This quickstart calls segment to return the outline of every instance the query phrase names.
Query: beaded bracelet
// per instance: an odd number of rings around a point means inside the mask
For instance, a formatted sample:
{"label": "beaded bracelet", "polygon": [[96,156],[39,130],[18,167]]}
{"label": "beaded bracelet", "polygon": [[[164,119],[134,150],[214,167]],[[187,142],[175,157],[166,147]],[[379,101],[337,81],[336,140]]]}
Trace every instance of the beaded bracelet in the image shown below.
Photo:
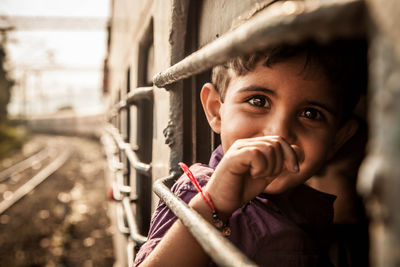
{"label": "beaded bracelet", "polygon": [[190,170],[187,165],[181,162],[180,161],[179,165],[199,192],[202,198],[205,202],[210,208],[212,212],[212,217],[213,223],[216,228],[221,231],[222,235],[226,236],[224,237],[230,236],[231,232],[231,230],[229,226],[229,219],[225,224],[218,216],[215,207],[209,195],[206,191],[203,191],[201,187],[198,183],[193,174]]}

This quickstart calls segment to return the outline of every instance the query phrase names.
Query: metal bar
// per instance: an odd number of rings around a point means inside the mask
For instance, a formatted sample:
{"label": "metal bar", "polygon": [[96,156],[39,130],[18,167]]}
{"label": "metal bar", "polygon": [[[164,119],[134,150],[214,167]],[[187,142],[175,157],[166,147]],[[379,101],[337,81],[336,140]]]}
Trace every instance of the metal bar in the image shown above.
{"label": "metal bar", "polygon": [[202,72],[214,66],[224,63],[230,58],[250,53],[275,45],[282,43],[290,43],[294,44],[309,39],[314,39],[318,41],[327,41],[335,38],[361,36],[365,34],[365,26],[364,19],[365,3],[361,0],[333,0],[331,1],[290,1],[278,2],[267,8],[245,23],[234,30],[229,32],[185,58],[181,61],[162,72],[154,76],[153,81],[157,87],[162,87],[188,77]]}
{"label": "metal bar", "polygon": [[112,110],[114,114],[115,113],[116,113],[120,110],[128,108],[131,105],[136,105],[139,101],[143,100],[147,100],[151,102],[153,102],[153,87],[139,87],[134,90],[129,92],[125,97],[116,104],[115,105]]}
{"label": "metal bar", "polygon": [[135,255],[134,257],[135,243],[131,241],[133,240],[128,240],[128,244],[126,250],[127,248],[127,255],[128,263],[133,263],[134,261]]}
{"label": "metal bar", "polygon": [[[121,163],[119,162],[115,164],[109,164],[113,169],[111,170],[115,173],[117,181],[113,185],[113,189],[114,199],[120,202],[116,206],[116,215],[118,230],[122,233],[128,235],[136,244],[141,245],[148,240],[146,237],[140,234],[131,209],[130,202],[131,204],[131,199],[128,194],[131,192],[131,187],[123,185],[123,177],[122,168],[120,167]],[[106,149],[107,161],[113,161],[116,157],[114,151],[114,144],[110,139],[112,138],[107,135],[103,135],[102,140]],[[128,225],[127,227],[126,222]]]}
{"label": "metal bar", "polygon": [[368,153],[362,164],[358,174],[357,185],[358,192],[363,196],[365,208],[369,217],[369,235],[370,243],[369,258],[371,267],[383,266],[388,267],[395,267],[400,266],[400,210],[398,205],[400,201],[400,112],[400,38],[400,1],[396,0],[381,1],[377,0],[367,0],[370,18],[370,28],[368,58],[369,75],[368,102]]}
{"label": "metal bar", "polygon": [[135,243],[139,245],[143,244],[147,241],[147,237],[144,236],[140,234],[131,209],[129,197],[124,197],[122,200],[122,204],[124,209],[129,228],[130,236]]}
{"label": "metal bar", "polygon": [[119,231],[124,234],[129,234],[130,232],[129,228],[125,225],[124,214],[124,212],[123,207],[121,203],[118,203],[116,207],[116,212],[117,226]]}
{"label": "metal bar", "polygon": [[124,185],[123,180],[123,175],[121,170],[117,170],[116,172],[115,170],[115,175],[116,181],[117,182],[113,183],[113,196],[115,200],[120,201],[122,200],[123,196],[119,186]]}
{"label": "metal bar", "polygon": [[125,100],[122,100],[120,101],[115,105],[114,110],[117,112],[128,107],[129,107],[129,106]]}
{"label": "metal bar", "polygon": [[148,176],[152,175],[151,174],[151,165],[149,164],[144,163],[139,160],[136,154],[132,149],[130,144],[124,142],[121,136],[116,128],[110,124],[107,124],[105,128],[108,133],[110,133],[120,150],[124,151],[132,167],[136,169],[138,171]]}
{"label": "metal bar", "polygon": [[213,226],[209,223],[200,215],[189,207],[184,201],[174,195],[164,183],[166,181],[172,178],[170,175],[169,177],[163,178],[156,181],[153,186],[153,190],[166,204],[175,214],[188,229],[206,252],[219,266],[257,266],[241,252]]}
{"label": "metal bar", "polygon": [[153,102],[153,87],[139,87],[134,90],[130,91],[127,95],[127,97],[125,101],[128,103],[126,104],[136,104],[138,101],[143,100],[148,100],[152,102]]}
{"label": "metal bar", "polygon": [[127,156],[132,167],[143,174],[150,176],[151,172],[151,166],[152,165],[141,162],[140,162],[136,154],[137,153],[134,153],[130,146],[130,145],[125,143],[122,149],[123,149],[126,155]]}

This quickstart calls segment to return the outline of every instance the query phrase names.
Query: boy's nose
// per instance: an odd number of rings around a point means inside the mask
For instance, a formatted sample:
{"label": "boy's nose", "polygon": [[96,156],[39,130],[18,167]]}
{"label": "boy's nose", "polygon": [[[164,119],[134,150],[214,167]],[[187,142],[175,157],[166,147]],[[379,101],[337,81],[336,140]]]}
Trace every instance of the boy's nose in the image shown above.
{"label": "boy's nose", "polygon": [[287,142],[291,143],[295,141],[295,136],[293,132],[293,122],[288,118],[282,115],[278,115],[267,123],[263,134],[266,135],[275,135],[283,137]]}

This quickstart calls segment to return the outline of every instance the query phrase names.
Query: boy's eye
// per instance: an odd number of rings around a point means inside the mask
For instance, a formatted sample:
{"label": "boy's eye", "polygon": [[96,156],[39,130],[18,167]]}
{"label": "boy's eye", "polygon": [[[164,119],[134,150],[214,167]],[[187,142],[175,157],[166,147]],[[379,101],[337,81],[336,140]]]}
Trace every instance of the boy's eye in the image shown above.
{"label": "boy's eye", "polygon": [[300,114],[301,116],[307,118],[305,119],[321,121],[324,120],[324,117],[322,113],[316,109],[312,108],[308,108],[304,110],[303,110],[301,114]]}
{"label": "boy's eye", "polygon": [[256,107],[265,108],[269,108],[270,106],[270,104],[266,96],[262,95],[255,95],[257,96],[253,96],[248,99],[247,102]]}

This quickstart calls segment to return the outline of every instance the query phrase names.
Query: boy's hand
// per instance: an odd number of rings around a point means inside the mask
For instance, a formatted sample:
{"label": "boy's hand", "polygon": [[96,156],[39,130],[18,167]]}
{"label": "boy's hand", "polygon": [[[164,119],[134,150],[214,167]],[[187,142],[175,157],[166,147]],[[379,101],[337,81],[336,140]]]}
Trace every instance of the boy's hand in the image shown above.
{"label": "boy's hand", "polygon": [[237,209],[264,191],[267,185],[270,183],[285,170],[295,173],[299,171],[297,156],[294,150],[282,137],[276,136],[265,136],[253,138],[236,140],[225,154],[215,171],[210,181],[207,185],[206,190],[210,195],[217,210],[222,216],[229,216]]}

